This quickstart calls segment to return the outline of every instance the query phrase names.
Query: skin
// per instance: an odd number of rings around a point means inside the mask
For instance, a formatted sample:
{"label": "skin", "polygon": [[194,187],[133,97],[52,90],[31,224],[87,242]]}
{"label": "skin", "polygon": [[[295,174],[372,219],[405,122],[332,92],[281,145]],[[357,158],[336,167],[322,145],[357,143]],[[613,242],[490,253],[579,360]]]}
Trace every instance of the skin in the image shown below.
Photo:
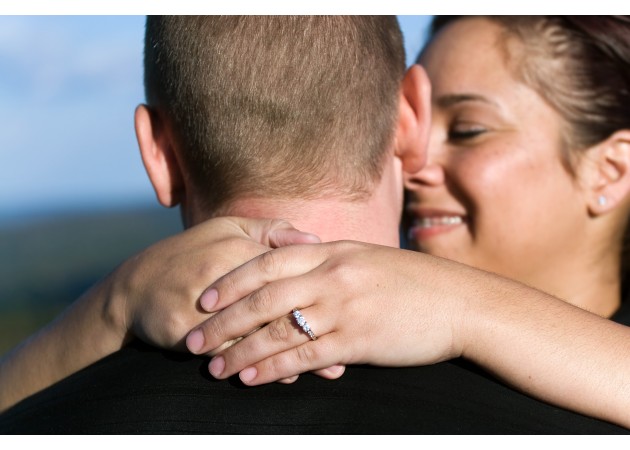
{"label": "skin", "polygon": [[[630,364],[623,358],[630,341],[628,328],[600,319],[612,315],[619,305],[619,274],[619,241],[628,211],[629,132],[622,130],[585,152],[573,174],[564,166],[560,156],[562,119],[537,93],[516,79],[499,44],[501,29],[485,19],[465,19],[450,25],[432,42],[422,59],[433,82],[433,112],[427,166],[405,179],[412,196],[407,209],[417,217],[410,234],[424,252],[466,263],[452,266],[452,261],[427,264],[428,255],[347,243],[333,243],[306,250],[291,248],[276,250],[241,267],[212,285],[214,302],[207,309],[220,312],[192,333],[205,345],[188,347],[195,353],[209,352],[226,340],[262,328],[213,358],[208,368],[217,379],[238,373],[246,384],[255,385],[334,363],[396,365],[429,364],[459,356],[472,360],[522,390],[547,401],[628,426]],[[312,342],[286,313],[297,305],[318,337]],[[473,266],[516,279],[512,282],[473,270]],[[455,223],[435,225],[435,217],[455,218]],[[610,201],[604,206],[595,200],[604,194]],[[418,227],[427,216],[432,227]],[[383,299],[387,299],[387,313],[383,315]],[[583,308],[570,307],[563,299]]]}
{"label": "skin", "polygon": [[[619,326],[530,287],[452,261],[390,247],[347,241],[338,241],[320,245],[294,246],[276,250],[258,249],[262,255],[220,279],[201,295],[211,275],[191,274],[183,278],[188,292],[181,297],[179,331],[170,335],[158,328],[158,345],[181,345],[182,329],[193,325],[204,314],[193,306],[201,293],[200,307],[218,313],[188,336],[187,344],[195,354],[220,349],[224,342],[256,331],[212,359],[209,370],[220,379],[238,373],[246,384],[254,385],[337,364],[368,363],[387,365],[428,364],[459,356],[470,359],[523,390],[550,402],[625,425],[630,424],[626,413],[630,398],[627,376],[630,370],[623,356],[630,352],[630,333],[626,327]],[[201,233],[187,233],[177,240],[162,244],[161,250],[127,263],[124,271],[105,284],[125,291],[124,279],[136,280],[131,287],[151,293],[155,283],[144,278],[143,265],[151,266],[179,253],[203,238]],[[136,309],[134,314],[120,312],[135,309],[123,303],[124,308],[112,316],[119,336],[133,323],[140,327],[136,333],[152,334],[139,326],[152,313]],[[319,338],[314,342],[299,330],[287,311],[298,305]],[[151,177],[161,202],[171,207],[174,192],[180,193],[182,188],[171,180],[160,190]],[[232,233],[243,239],[247,237],[228,227],[224,242],[215,249],[234,256]],[[45,354],[52,341],[40,338],[34,354]],[[99,318],[99,302],[112,293],[92,297]],[[388,299],[386,315],[383,311],[383,298]],[[597,369],[606,366],[605,377]],[[155,326],[154,320],[142,326]],[[77,330],[89,336],[90,330]],[[158,306],[157,317],[164,317]]]}
{"label": "skin", "polygon": [[[353,238],[394,246],[398,245],[397,221],[402,209],[402,171],[417,171],[424,162],[424,150],[428,133],[425,124],[430,113],[428,80],[424,71],[417,66],[408,71],[401,84],[398,117],[399,130],[384,159],[382,177],[374,184],[370,197],[358,202],[343,198],[332,198],[295,202],[276,199],[240,199],[230,205],[230,212],[255,218],[224,217],[208,220],[211,213],[203,208],[190,181],[182,174],[169,126],[143,105],[137,108],[135,117],[136,133],[143,162],[159,202],[166,207],[180,205],[187,231],[155,244],[127,261],[73,304],[56,320],[3,357],[0,363],[0,412],[20,400],[120,349],[132,338],[137,337],[152,345],[183,351],[186,335],[209,316],[199,305],[199,299],[207,286],[226,273],[274,247],[286,245]],[[301,232],[285,221],[264,219],[274,215],[294,218],[296,223],[317,232],[318,236]],[[335,378],[343,373],[343,367],[332,365],[319,368],[314,372],[325,378]],[[374,210],[382,212],[378,220],[372,220]],[[220,349],[238,339],[224,341]],[[283,381],[294,381],[297,377],[293,374]],[[369,220],[372,226],[364,227]]]}
{"label": "skin", "polygon": [[[418,250],[457,261],[527,283],[605,317],[611,316],[621,303],[618,295],[606,293],[604,301],[592,292],[592,285],[602,284],[600,279],[606,271],[614,272],[611,259],[598,260],[598,245],[583,236],[591,236],[589,212],[585,201],[585,182],[567,169],[561,157],[563,119],[535,90],[518,80],[504,53],[504,45],[509,49],[521,45],[513,39],[506,44],[502,28],[494,22],[481,18],[458,21],[447,26],[424,52],[419,61],[427,70],[433,86],[432,127],[426,168],[406,178],[406,186],[410,195],[407,210],[413,221],[409,234]],[[459,218],[461,223],[443,225],[439,218]],[[617,289],[618,285],[612,284],[610,291]]]}
{"label": "skin", "polygon": [[[205,336],[204,347],[194,349],[196,354],[210,351],[225,341],[253,329],[257,330],[213,358],[209,365],[210,374],[222,380],[237,373],[245,384],[254,386],[333,364],[371,364],[389,366],[427,365],[460,356],[478,364],[509,384],[533,396],[563,407],[629,427],[630,383],[630,363],[625,356],[630,349],[630,328],[609,321],[528,286],[465,265],[416,252],[348,241],[341,241],[308,247],[295,246],[274,250],[245,264],[212,285],[216,301],[210,310],[218,313],[196,330]],[[297,327],[289,311],[297,305],[319,339],[313,341]]]}
{"label": "skin", "polygon": [[264,220],[252,221],[228,217],[206,222],[155,244],[128,260],[89,290],[52,322],[8,353],[0,361],[0,412],[28,396],[118,350],[135,337],[162,348],[185,351],[184,341],[188,331],[209,317],[198,305],[199,297],[207,285],[231,270],[274,247],[292,244],[320,242],[316,236],[298,231],[286,222],[278,220]]}

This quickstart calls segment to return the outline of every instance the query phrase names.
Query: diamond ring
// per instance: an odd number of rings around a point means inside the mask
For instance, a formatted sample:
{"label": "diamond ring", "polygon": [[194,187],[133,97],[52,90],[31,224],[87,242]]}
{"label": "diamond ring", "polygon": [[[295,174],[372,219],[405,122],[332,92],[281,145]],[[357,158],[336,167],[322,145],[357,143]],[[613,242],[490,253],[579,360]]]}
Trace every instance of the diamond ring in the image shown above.
{"label": "diamond ring", "polygon": [[297,308],[294,308],[292,313],[297,323],[302,329],[312,340],[316,340],[318,338],[317,337],[313,332],[308,324],[305,319]]}

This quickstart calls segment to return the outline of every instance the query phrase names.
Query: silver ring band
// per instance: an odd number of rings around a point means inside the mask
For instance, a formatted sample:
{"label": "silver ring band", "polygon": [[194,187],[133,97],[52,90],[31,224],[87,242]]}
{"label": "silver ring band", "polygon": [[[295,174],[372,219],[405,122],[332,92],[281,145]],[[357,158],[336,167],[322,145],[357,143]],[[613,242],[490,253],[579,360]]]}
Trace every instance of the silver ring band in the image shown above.
{"label": "silver ring band", "polygon": [[308,324],[305,319],[297,308],[294,308],[292,313],[297,323],[302,329],[313,341],[317,339],[317,337],[313,332]]}

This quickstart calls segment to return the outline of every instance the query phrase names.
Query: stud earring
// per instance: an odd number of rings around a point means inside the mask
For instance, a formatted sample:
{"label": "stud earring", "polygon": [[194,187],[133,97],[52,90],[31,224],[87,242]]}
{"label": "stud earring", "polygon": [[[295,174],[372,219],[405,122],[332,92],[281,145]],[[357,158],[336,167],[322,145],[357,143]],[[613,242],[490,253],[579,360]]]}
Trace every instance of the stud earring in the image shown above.
{"label": "stud earring", "polygon": [[607,198],[605,196],[601,195],[598,198],[598,202],[599,206],[605,206],[607,203]]}

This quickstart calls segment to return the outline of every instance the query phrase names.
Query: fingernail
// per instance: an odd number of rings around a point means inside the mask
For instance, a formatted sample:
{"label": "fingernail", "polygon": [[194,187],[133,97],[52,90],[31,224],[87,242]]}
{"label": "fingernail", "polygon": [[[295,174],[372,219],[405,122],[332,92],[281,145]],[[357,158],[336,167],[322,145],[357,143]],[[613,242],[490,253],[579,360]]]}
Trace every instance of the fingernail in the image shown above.
{"label": "fingernail", "polygon": [[330,367],[327,370],[329,373],[330,374],[334,376],[338,376],[342,374],[345,370],[345,366],[343,365],[334,365]]}
{"label": "fingernail", "polygon": [[196,354],[201,350],[205,342],[204,335],[200,328],[189,333],[186,339],[186,345],[189,351]]}
{"label": "fingernail", "polygon": [[225,361],[223,357],[222,356],[218,356],[214,358],[213,358],[209,364],[209,372],[216,378],[218,378],[223,372],[225,368]]}
{"label": "fingernail", "polygon": [[309,233],[301,232],[306,242],[304,243],[321,243],[321,239],[316,235]]}
{"label": "fingernail", "polygon": [[211,312],[217,303],[218,301],[218,293],[217,289],[213,288],[207,290],[201,295],[200,302],[202,308],[207,312]]}
{"label": "fingernail", "polygon": [[252,381],[257,375],[257,371],[255,367],[250,367],[245,369],[244,369],[240,372],[239,376],[241,380],[245,383],[248,383]]}
{"label": "fingernail", "polygon": [[300,376],[296,375],[294,376],[280,380],[278,380],[279,383],[286,384],[291,384],[295,382],[298,378]]}

